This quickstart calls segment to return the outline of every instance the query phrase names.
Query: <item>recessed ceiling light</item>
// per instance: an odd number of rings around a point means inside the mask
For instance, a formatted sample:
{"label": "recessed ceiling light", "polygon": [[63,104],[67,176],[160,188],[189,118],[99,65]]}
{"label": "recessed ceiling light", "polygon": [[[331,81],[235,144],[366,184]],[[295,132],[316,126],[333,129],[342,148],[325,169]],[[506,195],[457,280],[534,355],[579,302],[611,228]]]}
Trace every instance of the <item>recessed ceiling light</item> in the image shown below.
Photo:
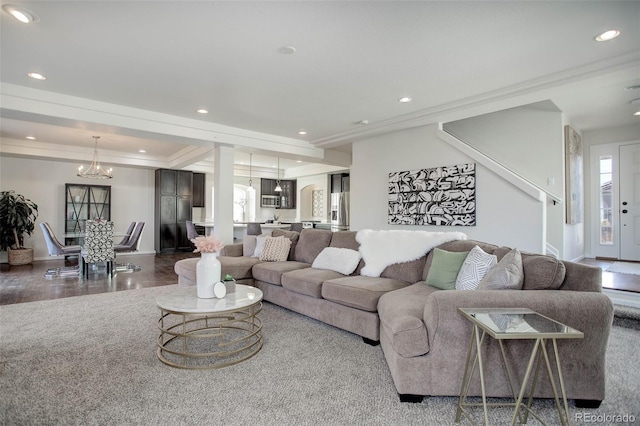
{"label": "recessed ceiling light", "polygon": [[307,131],[302,130],[297,133],[300,135],[306,135],[307,133]]}
{"label": "recessed ceiling light", "polygon": [[28,76],[34,79],[39,80],[46,80],[46,77],[43,75],[39,73],[31,72],[32,73],[28,73]]}
{"label": "recessed ceiling light", "polygon": [[632,100],[628,102],[631,104],[640,104],[640,98],[635,98],[637,99],[632,99]]}
{"label": "recessed ceiling light", "polygon": [[36,138],[32,136],[26,136],[26,139],[33,140],[37,139]]}
{"label": "recessed ceiling light", "polygon": [[365,119],[366,120],[362,120],[357,123],[357,124],[364,125],[368,125],[369,123],[369,121]]}
{"label": "recessed ceiling light", "polygon": [[637,111],[632,115],[636,116],[640,116],[640,111]]}
{"label": "recessed ceiling light", "polygon": [[636,90],[640,89],[640,85],[631,85],[633,86],[629,86],[624,89],[626,90]]}
{"label": "recessed ceiling light", "polygon": [[594,39],[597,41],[608,41],[613,39],[619,36],[621,31],[617,30],[609,30],[597,35]]}
{"label": "recessed ceiling light", "polygon": [[296,48],[292,46],[284,46],[279,49],[279,53],[283,54],[284,55],[291,55],[295,54],[296,50]]}
{"label": "recessed ceiling light", "polygon": [[142,153],[146,153],[146,150],[142,149],[138,149],[140,150],[137,152]]}
{"label": "recessed ceiling light", "polygon": [[208,112],[208,110],[204,109],[199,109],[198,108],[197,113],[203,114],[207,114]]}
{"label": "recessed ceiling light", "polygon": [[412,101],[412,98],[410,97],[403,97],[398,99],[398,102],[403,103],[407,103]]}
{"label": "recessed ceiling light", "polygon": [[26,24],[39,21],[39,18],[33,13],[25,9],[21,8],[8,4],[2,6],[2,8],[16,19],[21,22]]}

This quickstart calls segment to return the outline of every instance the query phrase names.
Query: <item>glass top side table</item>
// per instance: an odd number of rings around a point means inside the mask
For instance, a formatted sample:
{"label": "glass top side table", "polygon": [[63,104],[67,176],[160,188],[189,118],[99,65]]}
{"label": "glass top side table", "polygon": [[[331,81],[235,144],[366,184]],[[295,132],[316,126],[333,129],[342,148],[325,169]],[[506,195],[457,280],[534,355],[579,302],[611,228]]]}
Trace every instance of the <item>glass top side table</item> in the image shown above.
{"label": "glass top side table", "polygon": [[[511,422],[512,426],[519,417],[521,423],[525,423],[529,413],[543,423],[530,409],[539,370],[543,359],[545,364],[562,426],[569,424],[569,413],[556,339],[566,339],[583,338],[584,334],[579,331],[531,310],[522,308],[459,308],[460,312],[473,326],[455,419],[457,424],[463,415],[473,422],[465,407],[476,405],[467,402],[468,393],[476,365],[479,371],[485,424],[489,424],[488,419],[487,402],[482,359],[482,343],[487,334],[499,343],[503,363],[511,391],[515,402],[495,405],[511,405],[515,407]],[[516,339],[534,340],[526,371],[521,383],[518,395],[515,394],[514,381],[506,358],[503,341]],[[547,340],[551,340],[555,359],[555,366],[559,381],[562,400],[561,404],[546,347]],[[523,404],[523,399],[536,358],[537,362],[536,370],[530,388],[527,404]],[[475,349],[475,355],[471,357]]]}

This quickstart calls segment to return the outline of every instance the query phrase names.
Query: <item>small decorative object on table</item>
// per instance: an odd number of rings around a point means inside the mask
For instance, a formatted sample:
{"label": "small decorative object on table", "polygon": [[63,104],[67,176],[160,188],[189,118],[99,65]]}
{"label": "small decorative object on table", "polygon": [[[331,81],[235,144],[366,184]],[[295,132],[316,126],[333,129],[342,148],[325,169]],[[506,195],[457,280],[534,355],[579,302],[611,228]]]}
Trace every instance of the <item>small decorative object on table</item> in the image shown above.
{"label": "small decorative object on table", "polygon": [[226,274],[223,281],[225,285],[227,294],[235,292],[236,281],[231,274]]}
{"label": "small decorative object on table", "polygon": [[226,295],[219,288],[215,290],[215,284],[221,282],[221,265],[217,257],[220,251],[224,246],[222,242],[217,239],[212,235],[200,236],[191,240],[194,244],[196,248],[193,252],[201,252],[201,259],[197,262],[196,269],[196,274],[197,296],[200,298],[211,298],[216,297],[220,298]]}

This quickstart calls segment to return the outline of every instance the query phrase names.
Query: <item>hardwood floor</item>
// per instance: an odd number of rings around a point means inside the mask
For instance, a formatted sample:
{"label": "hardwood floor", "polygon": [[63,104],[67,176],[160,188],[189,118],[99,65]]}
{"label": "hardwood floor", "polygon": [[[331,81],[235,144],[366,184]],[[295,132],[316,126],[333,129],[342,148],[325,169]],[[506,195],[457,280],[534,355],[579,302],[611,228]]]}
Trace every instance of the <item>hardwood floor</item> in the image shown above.
{"label": "hardwood floor", "polygon": [[[104,272],[90,275],[88,279],[81,279],[77,277],[63,277],[45,278],[45,274],[49,268],[54,268],[64,266],[64,260],[35,261],[32,265],[11,266],[7,264],[0,264],[0,305],[5,305],[91,294],[176,284],[178,280],[173,268],[176,261],[180,259],[200,256],[193,253],[180,253],[159,255],[147,254],[122,257],[121,261],[135,264],[141,267],[140,271],[128,273],[119,273],[111,277]],[[640,293],[640,276],[603,271],[603,287],[618,290]],[[612,262],[594,259],[585,259],[582,263],[600,267],[605,270]]]}
{"label": "hardwood floor", "polygon": [[0,305],[4,305],[84,295],[177,284],[177,276],[174,271],[174,265],[176,261],[184,258],[200,256],[197,253],[185,253],[156,255],[152,254],[146,254],[122,256],[118,261],[132,263],[140,267],[140,271],[120,273],[111,276],[104,270],[89,275],[88,279],[83,279],[76,277],[60,277],[46,278],[45,274],[49,268],[64,267],[65,263],[64,259],[41,261],[35,261],[29,265],[11,266],[7,264],[0,264]]}

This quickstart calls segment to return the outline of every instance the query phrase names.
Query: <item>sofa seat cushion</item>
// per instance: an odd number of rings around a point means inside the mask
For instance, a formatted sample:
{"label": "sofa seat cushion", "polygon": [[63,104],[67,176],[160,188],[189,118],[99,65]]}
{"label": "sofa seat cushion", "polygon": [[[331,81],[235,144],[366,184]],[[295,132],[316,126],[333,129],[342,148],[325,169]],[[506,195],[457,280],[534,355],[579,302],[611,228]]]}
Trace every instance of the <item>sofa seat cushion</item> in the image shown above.
{"label": "sofa seat cushion", "polygon": [[322,297],[339,304],[371,312],[377,312],[378,299],[384,294],[391,291],[406,287],[407,283],[395,279],[379,277],[349,276],[350,277],[337,278],[325,281],[322,286]]}
{"label": "sofa seat cushion", "polygon": [[396,291],[387,293],[381,296],[378,305],[378,312],[380,319],[381,327],[385,329],[386,335],[390,337],[392,348],[403,357],[417,357],[428,353],[430,349],[427,330],[423,320],[424,311],[427,297],[439,289],[420,282]]}
{"label": "sofa seat cushion", "polygon": [[320,299],[322,296],[322,286],[323,282],[329,280],[337,278],[344,277],[344,275],[331,270],[311,268],[306,268],[284,273],[281,278],[282,287],[293,292],[298,293]]}
{"label": "sofa seat cushion", "polygon": [[232,275],[237,280],[252,278],[252,268],[256,265],[263,262],[260,259],[252,257],[238,256],[239,257],[231,256],[217,256],[221,264],[221,276],[223,277],[228,274]]}
{"label": "sofa seat cushion", "polygon": [[281,278],[284,273],[300,269],[308,268],[312,265],[308,263],[293,261],[284,261],[280,262],[265,262],[257,264],[252,268],[252,274],[254,279],[260,281],[276,285],[282,285]]}

